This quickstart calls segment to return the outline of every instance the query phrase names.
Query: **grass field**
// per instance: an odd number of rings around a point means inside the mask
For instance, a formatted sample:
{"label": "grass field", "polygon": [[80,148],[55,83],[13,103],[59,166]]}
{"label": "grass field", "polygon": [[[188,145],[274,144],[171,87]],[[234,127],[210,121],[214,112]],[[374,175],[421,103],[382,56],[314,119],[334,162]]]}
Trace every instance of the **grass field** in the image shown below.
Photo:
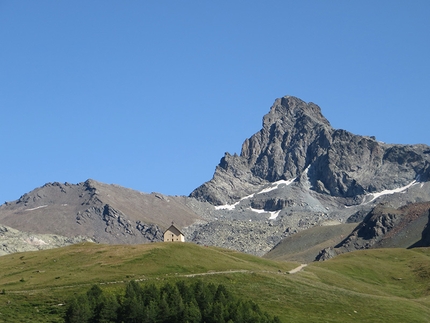
{"label": "grass field", "polygon": [[110,246],[85,243],[62,248],[36,252],[18,253],[0,257],[0,322],[61,322],[67,300],[74,294],[86,291],[94,284],[100,284],[101,288],[114,291],[123,290],[126,283],[131,280],[160,283],[168,281],[201,279],[208,282],[223,283],[235,294],[253,300],[272,315],[278,315],[283,322],[430,322],[430,249],[389,249],[364,251],[345,254],[321,263],[312,263],[296,274],[288,274],[298,263],[274,261],[219,248],[200,246],[188,243],[166,243]]}

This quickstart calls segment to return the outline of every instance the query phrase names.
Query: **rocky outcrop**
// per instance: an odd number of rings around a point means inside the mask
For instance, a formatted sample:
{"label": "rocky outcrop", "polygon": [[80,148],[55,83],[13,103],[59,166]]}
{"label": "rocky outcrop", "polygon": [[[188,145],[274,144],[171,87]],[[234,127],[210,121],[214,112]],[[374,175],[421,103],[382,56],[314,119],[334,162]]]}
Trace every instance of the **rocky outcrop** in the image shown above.
{"label": "rocky outcrop", "polygon": [[333,247],[330,247],[323,249],[317,256],[315,259],[317,261],[325,261],[330,259],[333,258],[338,255],[338,254],[334,248]]}
{"label": "rocky outcrop", "polygon": [[140,222],[142,221],[137,221],[136,224],[136,228],[139,233],[143,236],[150,242],[164,241],[163,233],[164,233],[157,225],[153,224],[147,224]]}
{"label": "rocky outcrop", "polygon": [[256,189],[256,187],[262,187],[263,185],[268,183],[268,181],[253,174],[247,162],[243,157],[226,153],[217,167],[212,180],[202,185],[191,193],[190,197],[195,198],[203,202],[208,202],[214,205],[220,205],[232,203],[238,200],[242,197],[253,193]]}
{"label": "rocky outcrop", "polygon": [[412,203],[396,209],[383,205],[379,205],[372,210],[349,236],[336,246],[325,249],[321,251],[315,260],[326,260],[338,254],[357,250],[373,248],[394,247],[402,247],[402,248],[430,246],[429,232],[430,206],[430,202]]}
{"label": "rocky outcrop", "polygon": [[286,207],[290,207],[295,205],[297,203],[292,199],[285,198],[279,197],[272,197],[274,198],[260,199],[253,199],[251,202],[251,207],[255,209],[262,209],[267,211],[269,211],[267,212],[280,210]]}
{"label": "rocky outcrop", "polygon": [[0,247],[0,256],[3,255],[17,252],[21,252],[42,250],[66,246],[72,244],[83,242],[94,242],[86,237],[79,236],[71,238],[62,236],[47,234],[35,234],[21,231],[5,226],[0,226],[0,238],[1,242]]}
{"label": "rocky outcrop", "polygon": [[427,223],[425,226],[421,236],[421,238],[418,242],[411,246],[412,247],[429,247],[430,245],[430,210],[429,208]]}
{"label": "rocky outcrop", "polygon": [[246,196],[255,192],[268,183],[300,177],[306,171],[314,191],[335,197],[352,198],[366,194],[404,186],[416,179],[429,180],[430,147],[423,145],[391,145],[379,142],[373,137],[355,135],[345,130],[333,129],[328,121],[323,116],[319,107],[312,103],[307,103],[295,97],[287,96],[276,100],[270,111],[263,119],[263,128],[243,143],[240,156],[226,153],[217,167],[212,179],[192,192],[190,196],[216,205],[231,204]]}
{"label": "rocky outcrop", "polygon": [[340,245],[335,247],[345,249],[349,251],[370,248],[378,242],[399,223],[403,215],[401,210],[384,207],[383,205],[379,205],[370,212],[360,224]]}

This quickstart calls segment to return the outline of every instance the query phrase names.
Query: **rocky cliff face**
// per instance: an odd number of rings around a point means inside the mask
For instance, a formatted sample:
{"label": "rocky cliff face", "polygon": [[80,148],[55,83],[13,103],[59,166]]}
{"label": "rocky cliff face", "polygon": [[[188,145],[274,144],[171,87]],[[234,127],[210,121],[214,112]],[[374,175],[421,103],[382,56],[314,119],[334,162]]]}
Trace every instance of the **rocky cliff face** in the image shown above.
{"label": "rocky cliff face", "polygon": [[276,181],[300,178],[306,171],[313,191],[331,196],[356,199],[367,194],[404,186],[416,179],[427,180],[429,176],[430,154],[430,147],[423,145],[390,145],[379,142],[373,137],[358,136],[344,130],[333,129],[321,113],[320,107],[312,103],[307,103],[295,97],[287,96],[276,100],[269,112],[263,119],[263,128],[243,143],[240,156],[227,154],[221,160],[212,179],[192,192],[190,196],[217,205],[229,204],[257,191],[263,186]]}
{"label": "rocky cliff face", "polygon": [[408,204],[397,209],[380,204],[368,213],[363,220],[342,242],[335,246],[322,250],[316,258],[318,260],[327,260],[339,254],[362,249],[391,247],[404,248],[430,246],[429,231],[430,202]]}

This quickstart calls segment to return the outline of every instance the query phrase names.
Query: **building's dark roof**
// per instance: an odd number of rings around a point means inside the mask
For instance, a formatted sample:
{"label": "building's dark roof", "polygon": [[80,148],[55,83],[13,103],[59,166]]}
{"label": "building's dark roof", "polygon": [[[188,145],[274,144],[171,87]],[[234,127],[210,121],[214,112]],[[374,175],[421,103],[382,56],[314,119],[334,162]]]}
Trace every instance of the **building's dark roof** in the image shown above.
{"label": "building's dark roof", "polygon": [[182,235],[184,235],[173,223],[172,224],[168,229],[164,231],[164,233],[170,230],[171,228],[176,230]]}

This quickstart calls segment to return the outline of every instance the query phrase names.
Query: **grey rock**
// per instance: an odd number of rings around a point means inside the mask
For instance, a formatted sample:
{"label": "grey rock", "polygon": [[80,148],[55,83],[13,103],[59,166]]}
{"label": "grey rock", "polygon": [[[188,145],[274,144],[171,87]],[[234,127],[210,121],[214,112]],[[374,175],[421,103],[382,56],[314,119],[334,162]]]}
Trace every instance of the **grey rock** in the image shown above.
{"label": "grey rock", "polygon": [[333,247],[329,247],[324,249],[317,255],[316,260],[317,261],[323,261],[328,260],[332,258],[333,258],[338,255],[338,254],[334,248]]}
{"label": "grey rock", "polygon": [[363,221],[353,231],[353,232],[340,243],[329,250],[323,249],[315,260],[325,260],[334,255],[357,250],[374,248],[395,247],[407,248],[414,247],[426,247],[430,246],[429,230],[430,218],[430,202],[424,202],[422,203],[414,203],[408,204],[396,209],[382,204],[377,206],[367,214]]}
{"label": "grey rock", "polygon": [[143,236],[150,242],[158,242],[163,241],[163,231],[158,226],[153,224],[148,224],[150,225],[140,222],[142,221],[137,221],[136,226],[136,228],[140,233]]}
{"label": "grey rock", "polygon": [[0,247],[0,256],[3,255],[18,252],[22,252],[42,250],[50,249],[65,246],[82,242],[95,242],[83,236],[70,237],[48,234],[36,234],[27,232],[23,232],[6,226],[0,226],[0,238],[1,242]]}
{"label": "grey rock", "polygon": [[412,247],[429,247],[430,245],[430,208],[428,214],[427,222],[422,233],[421,238],[418,242],[411,246]]}
{"label": "grey rock", "polygon": [[423,145],[391,145],[376,141],[374,137],[359,136],[342,129],[333,129],[328,121],[323,116],[319,107],[312,103],[307,103],[295,97],[287,96],[276,100],[270,111],[263,119],[263,128],[243,143],[240,156],[225,154],[215,171],[213,178],[192,192],[190,196],[215,205],[221,205],[235,202],[244,197],[257,191],[263,186],[275,181],[299,178],[308,170],[311,187],[316,192],[336,197],[353,198],[366,194],[404,186],[417,178],[425,181],[429,179],[430,147]]}

